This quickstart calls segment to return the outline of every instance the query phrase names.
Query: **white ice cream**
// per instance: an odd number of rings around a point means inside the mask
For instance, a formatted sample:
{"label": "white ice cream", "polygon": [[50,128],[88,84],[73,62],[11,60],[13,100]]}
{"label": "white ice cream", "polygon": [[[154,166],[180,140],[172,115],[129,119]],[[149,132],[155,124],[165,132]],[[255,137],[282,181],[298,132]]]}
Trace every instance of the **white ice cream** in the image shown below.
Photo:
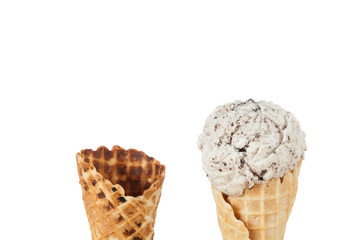
{"label": "white ice cream", "polygon": [[284,176],[285,172],[294,169],[299,161],[303,156],[306,149],[305,134],[301,131],[299,123],[291,113],[286,111],[279,106],[270,102],[262,101],[256,102],[251,99],[245,102],[237,101],[220,106],[219,105],[206,120],[203,131],[198,140],[198,146],[202,153],[202,164],[206,175],[214,186],[224,193],[230,196],[242,195],[244,189],[250,188],[256,183],[268,182],[271,179]]}

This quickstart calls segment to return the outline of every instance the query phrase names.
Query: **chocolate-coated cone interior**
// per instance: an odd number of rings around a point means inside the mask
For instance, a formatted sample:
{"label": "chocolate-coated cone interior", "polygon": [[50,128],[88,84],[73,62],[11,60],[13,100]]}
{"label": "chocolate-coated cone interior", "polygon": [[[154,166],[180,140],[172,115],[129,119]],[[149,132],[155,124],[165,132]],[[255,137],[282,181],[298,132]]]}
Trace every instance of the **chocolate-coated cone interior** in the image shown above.
{"label": "chocolate-coated cone interior", "polygon": [[99,173],[103,175],[103,177],[109,180],[114,184],[118,184],[123,187],[127,196],[132,196],[136,197],[143,194],[144,191],[150,187],[152,183],[153,183],[163,175],[165,171],[165,166],[160,164],[160,162],[140,151],[133,149],[126,150],[118,146],[114,146],[111,151],[102,145],[95,151],[90,149],[82,150],[80,153],[84,159],[84,161],[94,166]]}

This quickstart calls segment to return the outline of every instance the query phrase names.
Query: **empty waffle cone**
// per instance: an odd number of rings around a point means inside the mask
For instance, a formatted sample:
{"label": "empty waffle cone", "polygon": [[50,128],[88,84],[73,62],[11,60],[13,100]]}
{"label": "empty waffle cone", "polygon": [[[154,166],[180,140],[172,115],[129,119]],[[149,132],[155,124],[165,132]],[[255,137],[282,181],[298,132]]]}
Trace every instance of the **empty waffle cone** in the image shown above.
{"label": "empty waffle cone", "polygon": [[114,146],[111,151],[102,146],[95,151],[88,149],[80,151],[76,156],[79,176],[83,194],[83,199],[92,235],[92,240],[152,240],[154,233],[154,227],[157,209],[161,194],[161,190],[165,175],[165,166],[153,158],[148,156],[142,152],[134,149],[125,150],[118,146]]}
{"label": "empty waffle cone", "polygon": [[299,161],[297,167],[293,170],[286,173],[284,177],[271,180],[267,183],[263,184],[256,184],[250,189],[245,190],[243,195],[230,197],[213,187],[212,189],[217,208],[217,212],[220,229],[224,240],[282,240],[284,236],[286,225],[296,197],[299,173],[302,161]]}

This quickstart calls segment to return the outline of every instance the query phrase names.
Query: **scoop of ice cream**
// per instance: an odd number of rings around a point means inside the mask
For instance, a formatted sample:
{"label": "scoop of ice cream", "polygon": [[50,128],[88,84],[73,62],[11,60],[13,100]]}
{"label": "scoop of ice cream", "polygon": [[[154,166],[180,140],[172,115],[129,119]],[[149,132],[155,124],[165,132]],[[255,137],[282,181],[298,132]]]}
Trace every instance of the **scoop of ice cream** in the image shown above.
{"label": "scoop of ice cream", "polygon": [[230,196],[241,195],[246,188],[251,188],[254,184],[266,182],[274,178],[283,177],[286,172],[295,168],[298,162],[303,156],[306,149],[305,136],[293,114],[270,102],[262,101],[256,102],[250,98],[247,102],[237,101],[217,107],[214,111],[207,119],[204,126],[203,132],[198,139],[198,147],[202,152],[202,165],[207,177],[215,187],[224,193]]}

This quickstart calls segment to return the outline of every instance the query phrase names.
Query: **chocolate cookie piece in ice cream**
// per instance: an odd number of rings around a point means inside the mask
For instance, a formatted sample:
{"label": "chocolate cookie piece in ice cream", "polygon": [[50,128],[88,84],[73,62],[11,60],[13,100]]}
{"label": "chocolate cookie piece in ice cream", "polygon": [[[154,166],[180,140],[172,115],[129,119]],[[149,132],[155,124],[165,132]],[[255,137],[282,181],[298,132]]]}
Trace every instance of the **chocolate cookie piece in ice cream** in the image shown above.
{"label": "chocolate cookie piece in ice cream", "polygon": [[271,102],[263,101],[256,102],[251,99],[244,102],[238,101],[217,107],[214,111],[207,119],[204,126],[203,132],[198,139],[198,147],[202,152],[202,165],[207,177],[211,181],[212,185],[224,193],[230,196],[242,195],[244,189],[250,188],[257,183],[265,183],[272,179],[279,177],[283,177],[286,172],[294,169],[306,150],[305,135],[301,129],[299,123],[291,113],[286,111],[279,106]]}

